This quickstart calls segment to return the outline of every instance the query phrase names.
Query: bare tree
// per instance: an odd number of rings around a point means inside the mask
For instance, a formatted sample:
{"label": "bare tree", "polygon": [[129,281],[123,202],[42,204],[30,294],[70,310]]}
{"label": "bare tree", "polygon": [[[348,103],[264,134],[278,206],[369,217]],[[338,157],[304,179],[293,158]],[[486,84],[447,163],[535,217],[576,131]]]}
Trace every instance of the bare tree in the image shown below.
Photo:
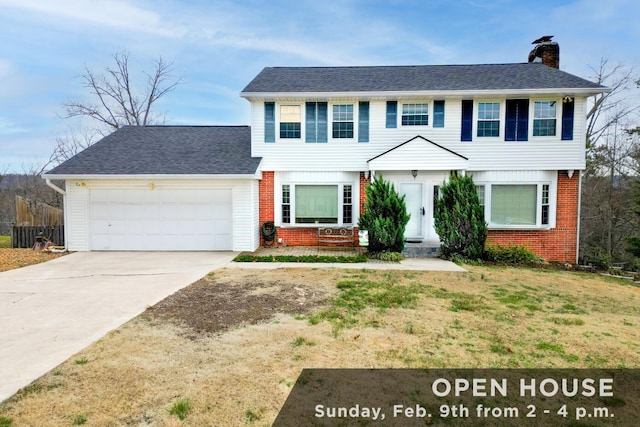
{"label": "bare tree", "polygon": [[625,250],[625,239],[634,229],[632,210],[627,202],[631,198],[632,183],[636,178],[638,168],[637,155],[638,149],[637,138],[628,130],[637,124],[639,105],[629,102],[632,90],[638,86],[634,68],[619,64],[611,67],[606,58],[600,60],[599,66],[590,68],[595,72],[594,81],[610,88],[610,92],[597,95],[591,108],[587,113],[587,168],[585,172],[582,191],[581,232],[580,255],[592,259],[599,258],[603,265],[613,261],[625,261],[629,258]]}
{"label": "bare tree", "polygon": [[71,158],[81,151],[94,144],[100,137],[100,132],[94,129],[81,129],[77,130],[70,130],[63,136],[56,137],[54,150],[49,158],[48,165],[57,165]]}
{"label": "bare tree", "polygon": [[597,146],[600,140],[610,127],[618,125],[640,109],[640,105],[630,105],[626,103],[624,97],[634,86],[638,86],[635,68],[619,64],[610,67],[608,58],[602,58],[597,66],[588,66],[595,74],[593,78],[594,82],[608,87],[611,91],[595,95],[593,104],[587,114],[587,140],[590,145]]}
{"label": "bare tree", "polygon": [[97,72],[86,66],[83,74],[79,76],[91,96],[91,100],[69,100],[63,104],[64,111],[63,118],[89,118],[97,126],[81,131],[70,131],[64,136],[56,138],[54,150],[47,165],[56,165],[68,159],[94,143],[102,136],[125,125],[144,126],[164,122],[163,116],[153,111],[157,101],[180,84],[181,80],[173,75],[174,69],[173,63],[167,62],[161,57],[155,60],[152,72],[143,71],[143,78],[135,82],[130,69],[129,53],[124,52],[113,54],[114,66],[105,68],[104,72]]}
{"label": "bare tree", "polygon": [[98,73],[85,66],[85,72],[80,77],[83,81],[85,86],[95,98],[93,103],[80,100],[67,101],[64,105],[67,118],[80,116],[90,118],[111,129],[117,129],[125,125],[145,126],[156,122],[158,118],[152,111],[154,104],[162,97],[174,89],[181,81],[173,76],[173,63],[167,63],[161,57],[155,61],[155,67],[152,73],[143,72],[146,77],[146,83],[143,90],[137,89],[132,79],[130,72],[128,52],[122,52],[113,55],[115,67],[107,67],[104,73]]}

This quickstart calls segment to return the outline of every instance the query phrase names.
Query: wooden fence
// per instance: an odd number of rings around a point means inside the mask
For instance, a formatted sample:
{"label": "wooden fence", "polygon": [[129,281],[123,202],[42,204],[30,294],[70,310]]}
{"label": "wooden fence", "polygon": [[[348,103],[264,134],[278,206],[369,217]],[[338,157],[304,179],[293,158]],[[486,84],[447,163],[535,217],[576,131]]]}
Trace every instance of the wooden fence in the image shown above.
{"label": "wooden fence", "polygon": [[60,225],[64,223],[64,217],[63,210],[49,205],[45,203],[24,198],[20,196],[16,196],[16,225],[21,226],[48,225]]}
{"label": "wooden fence", "polygon": [[32,248],[36,241],[36,237],[41,233],[45,237],[51,240],[56,246],[64,246],[64,225],[54,225],[52,226],[14,226],[12,229],[12,248]]}

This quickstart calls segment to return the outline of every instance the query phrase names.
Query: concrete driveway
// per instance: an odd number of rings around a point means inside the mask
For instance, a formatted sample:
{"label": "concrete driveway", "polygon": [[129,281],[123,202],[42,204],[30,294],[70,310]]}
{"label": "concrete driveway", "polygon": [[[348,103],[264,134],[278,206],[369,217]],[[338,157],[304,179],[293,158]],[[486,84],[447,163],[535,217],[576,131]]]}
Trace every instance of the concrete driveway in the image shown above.
{"label": "concrete driveway", "polygon": [[0,402],[81,350],[169,295],[190,284],[215,269],[227,265],[237,254],[229,252],[85,252],[71,254],[45,263],[0,273]]}

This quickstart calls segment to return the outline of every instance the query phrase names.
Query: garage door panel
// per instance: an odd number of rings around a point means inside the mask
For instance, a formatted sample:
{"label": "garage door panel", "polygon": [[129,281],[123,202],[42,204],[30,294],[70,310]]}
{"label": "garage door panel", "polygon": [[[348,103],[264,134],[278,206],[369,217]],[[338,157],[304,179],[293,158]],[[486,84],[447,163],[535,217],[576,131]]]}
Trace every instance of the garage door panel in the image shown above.
{"label": "garage door panel", "polygon": [[206,190],[198,189],[184,190],[156,188],[154,191],[125,189],[91,189],[89,200],[91,249],[99,250],[232,250],[232,221],[231,190]]}

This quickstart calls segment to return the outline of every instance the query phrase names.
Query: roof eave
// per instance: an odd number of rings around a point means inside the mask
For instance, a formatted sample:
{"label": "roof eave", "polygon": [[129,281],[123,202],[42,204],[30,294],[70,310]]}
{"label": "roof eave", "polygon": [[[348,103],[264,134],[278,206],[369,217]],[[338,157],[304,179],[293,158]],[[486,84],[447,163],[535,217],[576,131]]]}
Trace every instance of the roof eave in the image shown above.
{"label": "roof eave", "polygon": [[255,173],[249,174],[43,174],[42,178],[46,179],[61,180],[103,180],[107,179],[114,180],[129,180],[133,179],[160,180],[242,180],[250,179],[248,180],[262,179],[262,173],[258,168]]}
{"label": "roof eave", "polygon": [[369,98],[373,99],[380,98],[425,97],[470,97],[499,95],[502,96],[521,96],[528,95],[532,96],[556,94],[582,96],[588,97],[596,95],[600,93],[610,92],[611,88],[602,87],[598,88],[554,88],[532,89],[488,89],[480,90],[476,89],[472,90],[427,90],[405,91],[346,91],[314,92],[310,91],[302,92],[241,92],[240,96],[248,100],[264,100],[288,98],[356,98],[360,99],[365,98]]}

